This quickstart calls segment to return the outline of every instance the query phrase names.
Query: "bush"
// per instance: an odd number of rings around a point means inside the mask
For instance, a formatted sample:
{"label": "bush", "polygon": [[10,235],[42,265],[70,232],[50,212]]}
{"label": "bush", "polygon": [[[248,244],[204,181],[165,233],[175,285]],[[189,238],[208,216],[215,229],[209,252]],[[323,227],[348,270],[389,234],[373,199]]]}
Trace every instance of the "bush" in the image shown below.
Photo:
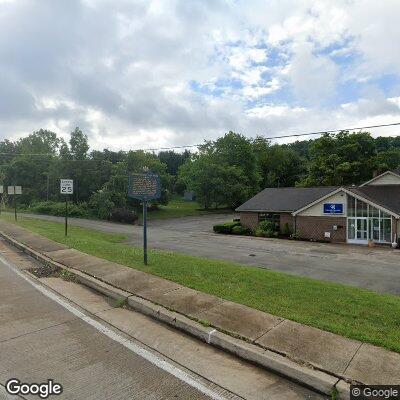
{"label": "bush", "polygon": [[258,225],[258,229],[262,230],[263,231],[275,231],[276,229],[275,224],[273,222],[269,221],[261,221]]}
{"label": "bush", "polygon": [[112,200],[112,194],[107,190],[102,189],[98,191],[92,195],[89,201],[89,205],[92,211],[98,218],[105,219],[110,219],[111,213],[114,208],[115,208],[115,204]]}
{"label": "bush", "polygon": [[237,226],[241,226],[240,222],[238,221],[231,221],[222,224],[218,224],[213,226],[213,231],[217,233],[223,233],[227,234],[232,233],[232,229]]}
{"label": "bush", "polygon": [[118,222],[133,224],[138,220],[138,218],[137,214],[131,211],[122,209],[114,209],[111,213],[110,219],[113,221]]}
{"label": "bush", "polygon": [[[42,202],[34,203],[29,209],[30,212],[34,213],[51,215],[58,216],[65,216],[65,202],[44,201]],[[86,218],[90,216],[90,213],[87,206],[87,203],[84,202],[76,204],[69,202],[68,205],[68,215],[72,217],[77,217]]]}
{"label": "bush", "polygon": [[290,236],[292,232],[290,228],[288,223],[285,223],[282,230],[282,235],[284,236],[288,236],[288,237]]}
{"label": "bush", "polygon": [[231,231],[232,234],[243,235],[248,235],[250,232],[251,231],[247,228],[241,225],[237,225],[233,227]]}
{"label": "bush", "polygon": [[275,232],[272,230],[263,230],[259,228],[257,228],[255,232],[255,236],[259,237],[263,237],[268,238],[276,237],[276,232]]}
{"label": "bush", "polygon": [[299,232],[295,232],[291,234],[290,237],[291,239],[296,240],[300,240],[301,238],[301,233]]}

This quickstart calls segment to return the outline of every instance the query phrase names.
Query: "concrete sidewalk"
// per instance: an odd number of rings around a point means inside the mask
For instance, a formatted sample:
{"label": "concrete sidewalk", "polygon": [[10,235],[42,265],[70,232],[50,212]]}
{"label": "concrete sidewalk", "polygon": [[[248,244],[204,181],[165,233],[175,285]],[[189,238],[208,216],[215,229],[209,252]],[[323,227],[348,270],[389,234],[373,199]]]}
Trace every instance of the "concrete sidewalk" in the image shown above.
{"label": "concrete sidewalk", "polygon": [[11,224],[0,220],[0,232],[33,250],[58,263],[100,280],[123,291],[167,308],[195,320],[209,324],[216,329],[209,331],[210,336],[216,330],[226,333],[267,351],[273,352],[299,364],[326,373],[334,378],[339,378],[349,382],[357,382],[365,384],[400,384],[400,354],[324,331],[287,320],[235,303],[185,287],[171,281],[77,251]]}

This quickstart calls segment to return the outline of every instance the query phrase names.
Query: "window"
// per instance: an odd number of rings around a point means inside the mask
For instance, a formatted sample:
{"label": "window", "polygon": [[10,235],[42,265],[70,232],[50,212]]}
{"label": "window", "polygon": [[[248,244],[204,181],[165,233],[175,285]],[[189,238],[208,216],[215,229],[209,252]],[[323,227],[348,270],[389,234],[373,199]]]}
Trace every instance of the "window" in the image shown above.
{"label": "window", "polygon": [[348,205],[347,207],[348,211],[348,215],[349,217],[353,217],[355,216],[355,212],[356,206],[355,207],[356,199],[354,197],[348,196],[347,201]]}
{"label": "window", "polygon": [[364,202],[357,199],[356,202],[356,216],[359,217],[367,217],[368,215],[368,205]]}
{"label": "window", "polygon": [[276,228],[279,229],[280,223],[280,214],[266,213],[259,213],[258,216],[258,222],[265,221],[269,221],[275,224]]}
{"label": "window", "polygon": [[347,196],[347,225],[347,238],[350,240],[362,240],[364,241],[370,239],[376,242],[387,243],[391,242],[392,225],[391,216],[383,211],[377,208],[351,196]]}

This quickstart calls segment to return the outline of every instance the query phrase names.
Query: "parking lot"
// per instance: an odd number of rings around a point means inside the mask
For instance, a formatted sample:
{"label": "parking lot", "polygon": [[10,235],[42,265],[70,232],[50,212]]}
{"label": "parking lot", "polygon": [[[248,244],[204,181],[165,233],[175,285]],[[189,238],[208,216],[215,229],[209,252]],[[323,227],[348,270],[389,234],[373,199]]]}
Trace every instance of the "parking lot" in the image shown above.
{"label": "parking lot", "polygon": [[[190,217],[176,219],[154,220],[149,223],[149,247],[174,251],[192,255],[233,261],[238,263],[272,269],[292,274],[357,286],[379,292],[400,295],[400,250],[393,250],[387,247],[380,247],[370,248],[363,246],[340,244],[317,243],[279,239],[269,239],[241,236],[214,234],[211,225],[232,219],[234,215],[210,215],[212,216]],[[127,235],[130,243],[140,247],[142,243],[142,227],[125,225],[106,222],[71,218],[70,223],[80,226],[113,233],[122,233]],[[62,221],[63,219],[58,217],[31,215],[31,217]]]}

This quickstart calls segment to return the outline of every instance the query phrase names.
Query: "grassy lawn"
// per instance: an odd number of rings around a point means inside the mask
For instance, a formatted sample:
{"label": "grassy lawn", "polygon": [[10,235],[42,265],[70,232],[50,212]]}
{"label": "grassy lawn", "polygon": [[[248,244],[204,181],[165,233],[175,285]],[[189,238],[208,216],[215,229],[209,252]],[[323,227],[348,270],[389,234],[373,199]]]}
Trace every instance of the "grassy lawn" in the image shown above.
{"label": "grassy lawn", "polygon": [[164,206],[159,206],[159,209],[154,211],[148,212],[148,219],[161,219],[183,217],[189,216],[193,216],[206,215],[216,213],[232,213],[232,210],[224,208],[213,209],[207,210],[203,209],[197,202],[192,202],[181,199],[176,199],[176,198],[169,201],[168,205]]}
{"label": "grassy lawn", "polygon": [[[122,235],[106,234],[73,226],[69,227],[70,236],[65,239],[63,224],[25,218],[21,216],[18,225],[38,233],[51,239],[87,253],[163,277],[189,287],[233,301],[279,316],[355,339],[382,346],[400,353],[400,297],[380,294],[354,287],[293,276],[278,272],[235,264],[230,262],[193,257],[172,252],[153,250],[149,251],[149,264],[146,268],[142,262],[142,250],[120,243],[126,238]],[[10,216],[1,217],[13,222]]]}

